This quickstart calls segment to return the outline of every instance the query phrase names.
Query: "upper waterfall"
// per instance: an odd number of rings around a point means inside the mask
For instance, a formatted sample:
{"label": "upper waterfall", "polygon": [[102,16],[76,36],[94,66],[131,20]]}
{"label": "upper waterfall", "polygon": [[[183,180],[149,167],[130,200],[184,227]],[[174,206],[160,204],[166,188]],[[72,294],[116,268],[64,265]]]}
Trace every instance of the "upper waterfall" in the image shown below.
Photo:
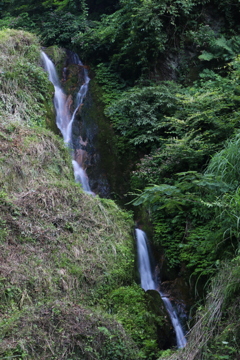
{"label": "upper waterfall", "polygon": [[66,96],[62,89],[60,85],[60,83],[55,67],[53,63],[46,54],[42,51],[41,53],[41,57],[44,65],[44,67],[48,74],[49,79],[52,83],[54,87],[55,92],[54,93],[54,105],[56,113],[56,124],[59,129],[61,132],[65,143],[69,143],[68,129],[69,123],[71,119],[71,115],[67,106],[66,105]]}
{"label": "upper waterfall", "polygon": [[[77,112],[80,108],[86,95],[88,90],[88,86],[90,79],[86,69],[84,69],[84,83],[81,85],[76,97],[74,110],[72,114],[70,112],[67,101],[67,98],[60,85],[60,83],[55,67],[53,63],[46,54],[42,50],[41,55],[45,70],[47,71],[49,78],[53,85],[55,90],[54,97],[54,104],[56,112],[56,122],[57,126],[61,132],[65,143],[71,148],[72,146],[72,126]],[[76,160],[73,152],[73,165],[75,180],[80,183],[81,183],[82,187],[85,192],[92,193],[90,187],[87,174],[84,168],[84,164],[77,161],[79,157]],[[82,66],[82,64],[76,53],[74,55],[74,62],[78,65]]]}

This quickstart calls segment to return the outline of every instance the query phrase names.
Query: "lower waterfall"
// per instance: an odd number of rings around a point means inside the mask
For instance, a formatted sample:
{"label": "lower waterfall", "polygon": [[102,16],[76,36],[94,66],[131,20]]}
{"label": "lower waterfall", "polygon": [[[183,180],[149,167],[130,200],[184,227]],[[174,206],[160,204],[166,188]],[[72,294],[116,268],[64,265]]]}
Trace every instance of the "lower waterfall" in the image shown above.
{"label": "lower waterfall", "polygon": [[170,301],[167,296],[166,296],[157,289],[157,284],[154,279],[150,261],[149,252],[147,242],[147,238],[145,232],[138,228],[136,230],[137,249],[138,259],[138,266],[140,277],[141,282],[141,286],[145,291],[150,290],[154,290],[158,291],[163,301],[172,323],[176,336],[177,348],[183,348],[187,342],[183,332],[183,330],[176,313]]}

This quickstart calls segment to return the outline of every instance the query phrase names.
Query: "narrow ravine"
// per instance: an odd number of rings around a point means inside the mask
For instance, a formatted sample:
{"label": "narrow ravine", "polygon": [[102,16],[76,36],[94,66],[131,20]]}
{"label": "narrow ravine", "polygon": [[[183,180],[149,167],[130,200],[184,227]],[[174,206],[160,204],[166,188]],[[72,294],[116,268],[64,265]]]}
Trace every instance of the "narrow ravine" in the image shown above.
{"label": "narrow ravine", "polygon": [[[75,101],[74,109],[71,113],[66,94],[62,89],[54,64],[43,51],[41,55],[44,67],[48,74],[49,78],[53,85],[55,90],[54,97],[54,103],[56,114],[56,124],[61,132],[65,143],[69,148],[72,154],[72,161],[75,180],[81,184],[84,191],[88,193],[93,194],[89,185],[88,177],[84,168],[84,164],[83,162],[84,156],[79,156],[79,148],[77,156],[75,150],[73,147],[72,132],[73,122],[78,111],[81,107],[88,90],[88,86],[90,79],[87,71],[84,67],[83,83],[80,87],[77,93]],[[139,273],[141,280],[141,286],[145,291],[150,290],[157,290],[161,297],[171,320],[176,336],[177,348],[183,348],[186,344],[186,340],[180,323],[176,313],[170,301],[167,296],[157,289],[157,284],[153,277],[151,267],[146,235],[142,230],[136,228],[136,234],[138,254]],[[83,66],[77,55],[73,53],[74,57],[74,64]]]}
{"label": "narrow ravine", "polygon": [[150,290],[156,290],[160,295],[163,301],[172,323],[174,330],[175,330],[177,347],[180,348],[184,348],[187,342],[183,332],[183,330],[176,313],[168,297],[159,290],[158,291],[158,286],[155,279],[154,280],[153,273],[151,267],[149,252],[147,244],[147,237],[144,231],[138,228],[135,230],[136,234],[137,247],[138,261],[138,266],[140,277],[141,282],[141,286],[145,291]]}

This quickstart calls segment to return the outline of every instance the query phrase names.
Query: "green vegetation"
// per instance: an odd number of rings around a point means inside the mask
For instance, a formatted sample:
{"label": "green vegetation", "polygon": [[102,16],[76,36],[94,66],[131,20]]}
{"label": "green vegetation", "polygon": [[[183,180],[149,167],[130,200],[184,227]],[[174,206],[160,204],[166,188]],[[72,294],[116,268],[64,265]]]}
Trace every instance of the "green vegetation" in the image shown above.
{"label": "green vegetation", "polygon": [[[136,206],[142,205],[150,215],[153,228],[153,241],[156,248],[163,249],[168,266],[178,271],[184,262],[186,270],[184,276],[191,279],[192,287],[201,293],[202,288],[212,274],[218,269],[221,260],[233,258],[238,248],[238,236],[232,222],[235,216],[229,210],[227,219],[224,219],[226,203],[231,199],[233,190],[230,183],[218,177],[218,173],[209,168],[205,174],[210,158],[222,149],[226,140],[238,133],[239,125],[239,56],[240,46],[236,16],[239,11],[239,5],[226,2],[217,4],[213,1],[187,1],[174,2],[176,3],[153,1],[120,1],[119,9],[91,25],[85,32],[81,32],[74,40],[75,46],[79,46],[84,57],[95,65],[96,77],[103,90],[102,100],[105,105],[105,113],[112,123],[118,138],[118,151],[126,157],[130,151],[136,169],[131,174],[130,192],[137,198],[131,202]],[[235,165],[231,163],[225,170],[230,179]]]}
{"label": "green vegetation", "polygon": [[[229,260],[229,270],[238,265],[238,261],[232,263],[239,251],[239,196],[238,157],[239,129],[239,25],[237,20],[240,10],[238,3],[207,1],[176,2],[162,1],[120,1],[120,6],[113,14],[103,17],[73,39],[86,61],[91,62],[95,68],[97,80],[103,89],[102,100],[105,105],[105,115],[109,118],[118,137],[117,148],[124,158],[130,153],[134,170],[131,174],[130,187],[131,203],[149,215],[153,229],[152,241],[156,249],[163,254],[168,267],[163,276],[170,278],[179,273],[190,283],[190,289],[195,299],[203,303],[209,281],[213,275],[222,274],[221,265]],[[238,331],[231,321],[230,312],[222,312],[227,293],[223,293],[218,316],[213,315],[210,322],[201,329],[202,335],[206,326],[210,328],[203,343],[196,338],[189,347],[189,359],[232,358],[240,352],[237,346]],[[216,300],[210,299],[206,309],[208,315],[208,307],[214,306]],[[209,317],[202,311],[199,316]],[[231,305],[233,310],[236,305],[232,300]],[[240,297],[237,289],[234,296]]]}
{"label": "green vegetation", "polygon": [[87,14],[87,7],[84,0],[78,1],[57,1],[53,0],[41,1],[34,1],[32,0],[27,2],[23,1],[9,1],[7,0],[2,2],[0,20],[0,28],[12,28],[29,31],[38,34],[44,41],[45,45],[53,45],[55,44],[68,45],[70,38],[75,36],[79,31],[85,28],[85,21]]}
{"label": "green vegetation", "polygon": [[[13,312],[4,329],[14,328],[25,310],[38,302],[43,306],[48,292],[48,306],[52,307],[58,297],[65,298],[82,307],[99,305],[96,311],[105,322],[94,328],[94,335],[86,333],[90,353],[84,355],[98,359],[113,359],[124,347],[127,333],[131,338],[121,358],[155,358],[161,354],[161,359],[231,359],[239,357],[239,229],[239,131],[240,71],[239,2],[226,0],[121,0],[117,1],[67,0],[29,1],[4,0],[1,5],[0,28],[12,27],[21,31],[7,30],[0,33],[1,61],[0,75],[1,93],[0,113],[3,118],[0,134],[3,155],[1,161],[3,190],[0,198],[3,210],[0,221],[2,229],[0,241],[5,245],[3,255],[9,257],[16,242],[24,250],[18,251],[24,263],[7,283],[2,296],[5,310],[8,303]],[[162,314],[158,320],[150,313],[145,295],[134,285],[133,246],[129,236],[130,216],[120,211],[113,202],[92,197],[86,205],[86,195],[72,182],[68,154],[58,139],[44,128],[46,122],[49,128],[52,123],[51,102],[51,88],[44,73],[38,66],[39,44],[34,35],[23,33],[23,29],[38,35],[43,45],[61,45],[77,51],[84,62],[91,65],[92,91],[95,102],[94,114],[99,111],[99,124],[107,122],[111,125],[115,159],[119,159],[122,176],[113,177],[112,183],[121,182],[116,198],[126,199],[127,207],[149,220],[155,253],[159,254],[164,279],[172,281],[179,275],[189,284],[190,294],[194,300],[195,325],[189,337],[189,344],[185,350],[172,355],[167,350],[160,353],[153,333],[162,323]],[[24,346],[20,337],[17,344],[10,354],[5,351],[4,356],[28,357],[30,347]],[[57,351],[48,340],[42,348],[54,357]],[[42,254],[37,261],[32,248],[41,241]],[[93,346],[95,337],[103,336],[103,350]],[[29,280],[36,296],[23,295]],[[50,281],[45,279],[45,272],[35,275],[43,261]],[[78,350],[68,348],[66,357],[80,356]],[[52,46],[53,58],[61,60],[61,52]],[[119,329],[119,340],[110,351],[112,341],[118,336],[114,329]],[[41,307],[36,307],[34,313],[37,319],[41,318]],[[26,308],[14,310],[23,298]],[[93,225],[99,241],[90,235]],[[77,254],[84,254],[80,264]],[[23,275],[33,269],[29,278]],[[92,309],[86,309],[86,314],[94,313]],[[149,326],[149,319],[153,320],[153,326]],[[138,327],[133,329],[132,323],[137,323]],[[147,333],[143,335],[144,322]],[[21,287],[14,277],[21,280]],[[112,314],[108,319],[106,311]]]}
{"label": "green vegetation", "polygon": [[36,37],[32,34],[14,30],[7,29],[0,32],[0,80],[1,88],[0,116],[7,122],[21,121],[25,121],[27,125],[37,125],[44,126],[46,122],[50,124],[54,117],[52,106],[52,98],[51,94],[53,90],[52,85],[49,83],[47,75],[39,66],[40,57],[39,54],[39,43]]}
{"label": "green vegetation", "polygon": [[[0,276],[0,358],[37,359],[82,359],[117,360],[144,359],[149,352],[149,348],[139,340],[143,329],[143,324],[134,330],[134,335],[124,320],[125,308],[118,309],[114,315],[108,312],[108,300],[111,296],[112,306],[117,306],[118,301],[112,294],[121,287],[142,302],[131,307],[134,312],[133,321],[139,317],[138,308],[142,309],[141,314],[148,312],[151,319],[145,337],[149,339],[166,314],[164,312],[157,318],[144,299],[144,291],[135,284],[135,259],[132,233],[132,215],[120,209],[113,201],[87,195],[74,180],[70,155],[61,138],[46,129],[48,113],[45,108],[46,102],[50,106],[53,90],[43,69],[39,66],[40,46],[34,35],[22,31],[4,30],[0,32],[2,84],[1,92],[0,157],[0,254],[1,259]],[[127,297],[121,304],[128,303]],[[152,352],[149,358],[154,357]]]}
{"label": "green vegetation", "polygon": [[116,316],[123,325],[126,330],[137,344],[141,347],[141,351],[138,355],[139,358],[146,358],[148,359],[155,358],[159,351],[159,344],[161,348],[165,346],[169,337],[169,324],[166,318],[164,307],[159,295],[155,291],[144,293],[142,290],[136,283],[133,287],[120,287],[112,291],[108,297],[104,299],[103,303],[108,310],[110,312]]}

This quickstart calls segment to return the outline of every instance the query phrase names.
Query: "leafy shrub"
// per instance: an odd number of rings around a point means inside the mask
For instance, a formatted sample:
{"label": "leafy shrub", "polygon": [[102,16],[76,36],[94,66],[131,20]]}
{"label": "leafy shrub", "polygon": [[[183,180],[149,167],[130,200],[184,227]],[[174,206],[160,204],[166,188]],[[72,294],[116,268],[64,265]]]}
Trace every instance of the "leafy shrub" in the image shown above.
{"label": "leafy shrub", "polygon": [[112,291],[109,298],[106,299],[108,311],[116,315],[117,319],[121,322],[126,330],[131,336],[141,350],[139,354],[139,358],[145,358],[150,359],[155,358],[158,351],[158,340],[157,335],[159,327],[163,326],[163,316],[156,314],[152,308],[148,297],[140,287],[136,284],[129,287],[121,287]]}
{"label": "leafy shrub", "polygon": [[84,25],[84,20],[81,16],[80,18],[69,12],[65,13],[65,12],[56,11],[52,12],[46,14],[43,19],[39,33],[43,42],[45,46],[55,45],[59,45],[67,47],[71,46],[71,40],[81,29]]}

